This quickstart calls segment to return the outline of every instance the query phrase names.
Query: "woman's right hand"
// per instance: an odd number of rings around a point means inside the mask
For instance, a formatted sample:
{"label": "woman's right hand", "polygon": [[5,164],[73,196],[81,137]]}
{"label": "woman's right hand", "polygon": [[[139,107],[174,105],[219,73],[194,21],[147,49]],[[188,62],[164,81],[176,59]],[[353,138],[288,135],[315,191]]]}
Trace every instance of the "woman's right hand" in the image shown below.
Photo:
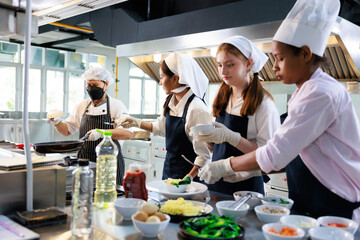
{"label": "woman's right hand", "polygon": [[124,128],[136,127],[140,128],[141,120],[142,119],[139,119],[131,117],[124,117],[126,118],[121,118],[115,121],[116,124],[119,124]]}

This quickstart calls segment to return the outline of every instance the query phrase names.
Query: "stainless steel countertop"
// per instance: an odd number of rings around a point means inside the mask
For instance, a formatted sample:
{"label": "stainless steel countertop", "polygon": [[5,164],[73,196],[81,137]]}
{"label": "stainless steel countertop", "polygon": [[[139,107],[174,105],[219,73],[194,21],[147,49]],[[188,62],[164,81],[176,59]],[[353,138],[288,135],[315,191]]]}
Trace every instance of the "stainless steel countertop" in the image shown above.
{"label": "stainless steel countertop", "polygon": [[[170,223],[163,233],[158,234],[157,238],[144,238],[134,227],[131,221],[123,221],[122,216],[116,213],[116,209],[108,209],[106,210],[94,210],[93,223],[93,234],[87,239],[111,240],[115,239],[126,240],[154,239],[167,240],[173,240],[178,239],[178,223]],[[40,240],[58,240],[77,239],[72,236],[70,230],[70,218],[69,216],[66,224],[45,227],[34,229],[32,230],[40,234]],[[259,221],[254,211],[255,210],[250,210],[245,217],[238,221],[245,229],[245,240],[261,240],[265,239],[261,230],[263,223]],[[203,200],[206,194],[210,194],[212,200],[208,203],[214,208],[213,214],[218,214],[215,205],[216,201],[227,200],[233,200],[232,196],[214,192],[208,192],[208,191],[202,195],[194,196],[193,200]],[[360,230],[359,228],[355,235],[355,240],[360,240]],[[70,209],[69,206],[63,210],[69,214]],[[151,193],[152,196],[158,197],[155,193]]]}

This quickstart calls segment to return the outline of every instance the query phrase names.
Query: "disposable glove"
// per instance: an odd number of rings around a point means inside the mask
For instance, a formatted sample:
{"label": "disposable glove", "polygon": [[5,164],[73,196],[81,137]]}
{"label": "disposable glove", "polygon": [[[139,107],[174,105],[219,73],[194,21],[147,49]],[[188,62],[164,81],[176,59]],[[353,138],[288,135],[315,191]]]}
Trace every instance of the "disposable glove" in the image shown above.
{"label": "disposable glove", "polygon": [[125,117],[127,118],[122,118],[116,121],[116,123],[121,125],[124,128],[136,127],[140,128],[140,125],[142,120],[140,119],[135,118],[131,117]]}
{"label": "disposable glove", "polygon": [[212,122],[215,127],[215,128],[209,131],[204,132],[200,132],[196,139],[197,141],[206,142],[212,142],[218,144],[225,142],[227,142],[232,145],[236,147],[239,142],[241,139],[241,134],[237,132],[235,132],[229,129],[224,125],[220,123],[216,122]]}
{"label": "disposable glove", "polygon": [[254,171],[242,171],[236,172],[232,174],[228,174],[223,177],[223,180],[227,182],[236,182],[246,180],[252,177],[257,176],[261,176],[262,174],[260,170],[256,170]]}
{"label": "disposable glove", "polygon": [[198,174],[199,178],[209,184],[212,184],[220,180],[220,178],[228,174],[234,174],[234,172],[230,164],[230,160],[231,156],[229,158],[212,162],[207,164],[202,168]]}
{"label": "disposable glove", "polygon": [[[89,131],[85,134],[89,135],[88,139],[87,137],[87,141],[94,141],[98,140],[98,139],[103,137],[103,134],[97,131],[97,129],[93,129]],[[98,129],[101,130],[99,131],[105,132],[105,130]]]}
{"label": "disposable glove", "polygon": [[59,125],[60,121],[61,122],[60,118],[47,118],[47,123],[53,124],[55,126]]}
{"label": "disposable glove", "polygon": [[55,126],[57,126],[60,122],[61,121],[60,118],[64,113],[62,111],[58,110],[52,110],[47,113],[47,122],[53,124]]}

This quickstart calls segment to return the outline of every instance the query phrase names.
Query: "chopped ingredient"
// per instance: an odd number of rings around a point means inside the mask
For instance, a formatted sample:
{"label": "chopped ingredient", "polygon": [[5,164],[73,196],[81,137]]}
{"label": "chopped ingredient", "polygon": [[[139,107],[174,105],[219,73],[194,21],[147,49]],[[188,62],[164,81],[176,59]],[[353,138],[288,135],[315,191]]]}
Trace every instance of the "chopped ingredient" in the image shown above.
{"label": "chopped ingredient", "polygon": [[177,200],[169,200],[163,204],[160,210],[165,213],[175,215],[194,216],[195,216],[199,215],[202,208],[201,206],[195,206],[192,202],[186,201],[182,198],[178,198]]}
{"label": "chopped ingredient", "polygon": [[192,218],[184,221],[184,226],[187,232],[192,235],[197,237],[204,238],[210,238],[208,239],[217,238],[225,239],[229,238],[233,238],[237,236],[242,233],[242,228],[232,220],[230,219],[233,217],[228,217],[224,216],[220,217],[216,215],[210,215],[206,217],[196,218]]}
{"label": "chopped ingredient", "polygon": [[281,231],[279,232],[278,232],[272,228],[267,231],[278,235],[287,236],[298,236],[298,232],[297,234],[296,229],[289,227],[282,227]]}
{"label": "chopped ingredient", "polygon": [[167,184],[174,185],[178,187],[180,186],[178,185],[183,185],[190,184],[191,182],[191,178],[189,177],[184,178],[186,179],[175,179],[169,178],[163,181]]}
{"label": "chopped ingredient", "polygon": [[298,227],[310,228],[311,227],[315,226],[315,223],[313,222],[301,221],[294,224],[294,225]]}
{"label": "chopped ingredient", "polygon": [[346,228],[347,226],[347,225],[340,223],[327,223],[327,225],[333,227]]}
{"label": "chopped ingredient", "polygon": [[262,207],[264,208],[260,208],[260,211],[265,213],[274,214],[285,214],[286,212],[284,210],[276,208],[270,207]]}

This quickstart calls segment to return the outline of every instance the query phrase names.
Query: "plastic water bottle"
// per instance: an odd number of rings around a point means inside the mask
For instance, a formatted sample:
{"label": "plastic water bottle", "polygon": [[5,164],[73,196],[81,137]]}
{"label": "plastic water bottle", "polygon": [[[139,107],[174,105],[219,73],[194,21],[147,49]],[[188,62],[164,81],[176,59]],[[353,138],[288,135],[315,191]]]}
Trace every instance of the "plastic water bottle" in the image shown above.
{"label": "plastic water bottle", "polygon": [[89,167],[89,161],[86,159],[79,159],[79,167],[72,172],[73,180],[73,185],[72,204],[71,209],[72,215],[71,224],[70,228],[73,236],[83,236],[91,234],[92,214],[92,208],[93,186],[94,188],[93,181],[94,175],[93,171]]}
{"label": "plastic water bottle", "polygon": [[94,203],[97,208],[109,208],[107,207],[112,206],[117,197],[116,185],[117,167],[117,159],[118,149],[114,142],[111,140],[112,133],[108,131],[105,131],[103,140],[97,145],[95,150],[97,155],[96,180],[96,189],[94,199]]}

